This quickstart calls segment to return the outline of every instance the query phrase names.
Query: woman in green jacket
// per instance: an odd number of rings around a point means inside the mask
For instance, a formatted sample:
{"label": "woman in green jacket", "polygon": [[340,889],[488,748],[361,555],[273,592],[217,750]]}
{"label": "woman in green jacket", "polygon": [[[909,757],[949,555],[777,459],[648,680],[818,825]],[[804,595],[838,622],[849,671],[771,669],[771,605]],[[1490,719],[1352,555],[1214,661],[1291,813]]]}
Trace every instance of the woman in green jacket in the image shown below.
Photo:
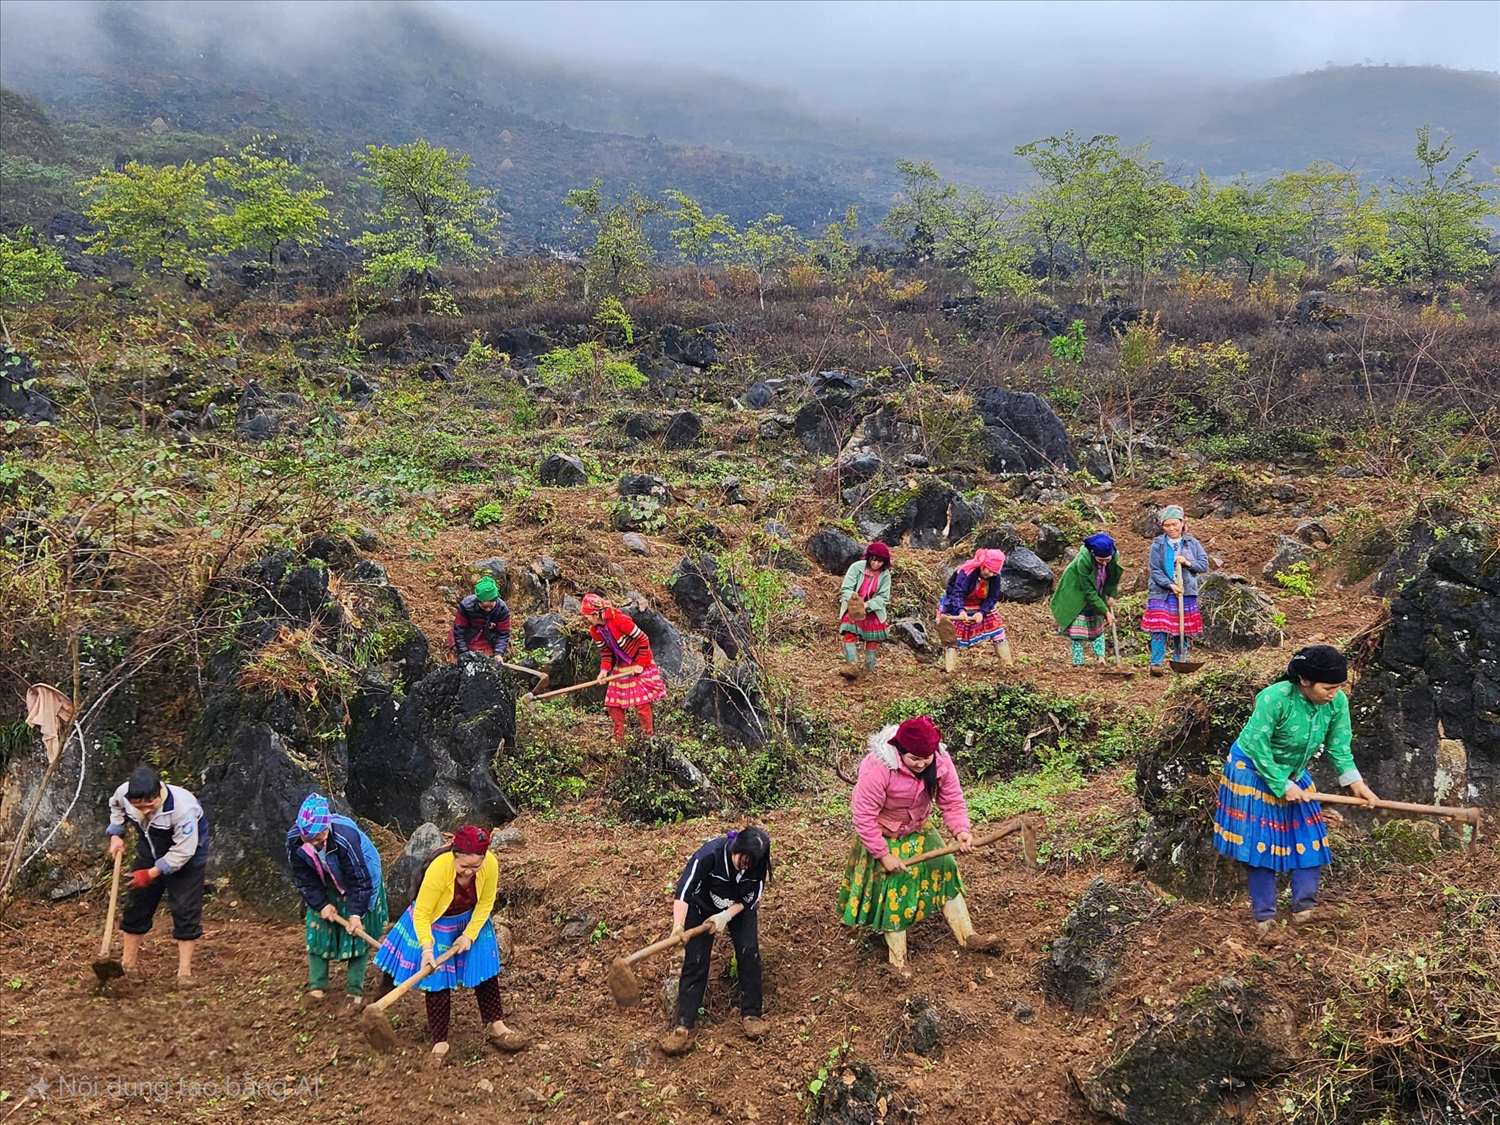
{"label": "woman in green jacket", "polygon": [[878,646],[887,638],[887,618],[891,587],[889,546],[876,540],[868,545],[863,559],[850,565],[842,582],[840,600],[840,631],[847,667],[840,668],[840,674],[850,679],[861,679],[875,670]]}
{"label": "woman in green jacket", "polygon": [[1084,641],[1090,642],[1095,658],[1101,662],[1105,660],[1104,632],[1115,622],[1113,608],[1116,603],[1122,571],[1118,562],[1116,545],[1110,535],[1100,532],[1086,539],[1080,552],[1064,571],[1052,596],[1050,607],[1060,634],[1071,639],[1073,666],[1082,666],[1085,660]]}
{"label": "woman in green jacket", "polygon": [[1332,646],[1318,645],[1302,649],[1292,658],[1284,675],[1257,695],[1253,711],[1232,747],[1223,769],[1215,818],[1215,846],[1219,852],[1245,864],[1255,926],[1262,940],[1274,944],[1277,872],[1289,871],[1294,923],[1317,922],[1316,901],[1321,867],[1330,861],[1324,815],[1305,767],[1324,750],[1339,773],[1337,782],[1368,802],[1378,799],[1362,779],[1352,757],[1349,704],[1341,688],[1347,677],[1347,662]]}

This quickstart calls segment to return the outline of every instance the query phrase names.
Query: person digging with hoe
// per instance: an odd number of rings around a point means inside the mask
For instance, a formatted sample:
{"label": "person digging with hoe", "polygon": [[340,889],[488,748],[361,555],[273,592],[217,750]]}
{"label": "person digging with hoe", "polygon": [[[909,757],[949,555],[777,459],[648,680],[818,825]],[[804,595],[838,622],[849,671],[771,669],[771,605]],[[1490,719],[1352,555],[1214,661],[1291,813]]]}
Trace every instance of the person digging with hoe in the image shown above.
{"label": "person digging with hoe", "polygon": [[1089,644],[1097,661],[1102,664],[1106,658],[1104,633],[1115,624],[1114,610],[1122,574],[1115,543],[1108,534],[1101,532],[1087,538],[1073,561],[1065,569],[1051,598],[1050,607],[1060,635],[1067,637],[1071,643],[1073,667],[1081,667],[1085,660],[1085,641]]}
{"label": "person digging with hoe", "polygon": [[1230,750],[1220,781],[1215,819],[1215,849],[1245,865],[1257,939],[1268,945],[1281,940],[1273,928],[1277,911],[1277,872],[1290,872],[1293,923],[1300,926],[1338,916],[1317,905],[1321,866],[1330,863],[1325,817],[1305,767],[1324,749],[1339,772],[1338,782],[1367,803],[1379,800],[1362,779],[1351,755],[1351,729],[1348,701],[1341,689],[1347,678],[1347,662],[1332,646],[1319,645],[1301,649],[1291,660],[1284,675],[1257,695],[1253,711]]}
{"label": "person digging with hoe", "polygon": [[888,638],[887,619],[891,587],[891,552],[884,542],[876,541],[869,544],[863,558],[850,565],[842,581],[840,596],[840,635],[847,666],[840,668],[840,674],[849,679],[862,679],[875,671],[878,647]]}
{"label": "person digging with hoe", "polygon": [[1000,574],[1006,558],[1002,550],[990,548],[977,550],[972,558],[960,565],[949,579],[937,615],[937,628],[944,647],[944,668],[949,675],[956,671],[959,651],[986,642],[993,643],[997,660],[1003,668],[1014,668],[1014,661],[1003,620],[997,608],[1001,590]]}
{"label": "person digging with hoe", "polygon": [[155,769],[143,765],[136,767],[110,798],[109,854],[112,858],[124,851],[127,823],[137,831],[137,845],[121,927],[123,938],[122,968],[129,974],[135,967],[145,934],[149,932],[163,893],[167,894],[178,951],[177,981],[185,983],[192,981],[192,959],[196,941],[204,935],[201,922],[210,827],[203,809],[193,794],[181,787],[164,784]]}
{"label": "person digging with hoe", "polygon": [[931,717],[921,716],[882,729],[869,739],[869,750],[861,764],[850,805],[857,837],[849,854],[837,902],[845,925],[866,926],[885,937],[890,965],[902,978],[911,976],[906,960],[908,927],[940,908],[961,947],[970,950],[990,950],[1001,944],[998,935],[976,935],[967,907],[962,879],[951,854],[908,866],[906,859],[942,846],[941,837],[927,822],[935,801],[961,852],[972,851],[973,840],[965,801],[954,764]]}
{"label": "person digging with hoe", "polygon": [[666,696],[666,685],[654,660],[649,640],[630,617],[607,602],[598,593],[590,593],[583,598],[579,612],[589,624],[591,637],[601,650],[600,670],[596,682],[602,683],[612,676],[629,674],[628,678],[609,683],[604,704],[612,722],[614,741],[618,744],[625,742],[626,726],[625,711],[632,709],[636,711],[642,733],[648,737],[654,733],[652,705]]}
{"label": "person digging with hoe", "polygon": [[501,599],[494,578],[486,574],[476,582],[474,593],[463,598],[458,605],[449,634],[449,644],[459,662],[476,658],[502,658],[507,648],[511,635],[511,615],[506,603]]}
{"label": "person digging with hoe", "polygon": [[384,931],[388,910],[380,856],[372,841],[347,817],[330,813],[328,798],[314,792],[305,799],[285,842],[290,871],[305,905],[305,944],[308,957],[310,996],[322,1000],[329,985],[329,961],[347,962],[345,992],[349,1009],[356,1012],[363,1004],[363,992],[370,949],[360,930],[378,940]]}
{"label": "person digging with hoe", "polygon": [[1199,576],[1210,569],[1209,559],[1199,541],[1187,534],[1184,511],[1179,505],[1167,505],[1158,514],[1164,532],[1153,540],[1149,553],[1149,589],[1140,629],[1150,636],[1150,672],[1153,677],[1164,676],[1168,636],[1173,639],[1176,661],[1186,661],[1189,648],[1188,638],[1202,633],[1202,619],[1198,606]]}
{"label": "person digging with hoe", "polygon": [[763,828],[750,827],[707,842],[690,858],[678,881],[674,897],[672,937],[710,921],[713,931],[699,934],[687,941],[679,984],[676,1027],[660,1041],[661,1050],[669,1056],[681,1055],[690,1048],[707,983],[714,937],[728,930],[735,949],[743,1030],[748,1039],[757,1040],[770,1028],[762,1018],[762,968],[758,934],[758,906],[770,874],[770,837]]}
{"label": "person digging with hoe", "polygon": [[[462,986],[473,989],[488,1040],[503,1051],[518,1051],[528,1044],[527,1036],[506,1026],[498,978],[502,962],[491,917],[498,883],[498,862],[489,849],[490,833],[468,824],[456,832],[450,845],[435,851],[421,872],[414,900],[376,954],[376,964],[399,983],[423,969],[436,967],[413,987],[424,994],[433,1065],[442,1066],[449,1049],[452,989]],[[437,963],[450,949],[456,951],[448,960]]]}

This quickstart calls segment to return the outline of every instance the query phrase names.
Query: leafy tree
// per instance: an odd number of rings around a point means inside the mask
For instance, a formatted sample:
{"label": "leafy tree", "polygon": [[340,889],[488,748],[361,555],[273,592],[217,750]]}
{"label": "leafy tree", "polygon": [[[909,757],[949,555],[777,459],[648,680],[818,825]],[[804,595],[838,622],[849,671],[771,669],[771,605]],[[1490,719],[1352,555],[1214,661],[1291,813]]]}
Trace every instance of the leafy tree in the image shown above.
{"label": "leafy tree", "polygon": [[664,210],[664,205],[631,190],[623,201],[608,205],[603,194],[603,180],[595,179],[589,188],[569,190],[563,201],[565,206],[574,207],[594,231],[594,242],[585,252],[586,261],[584,298],[588,301],[591,287],[602,286],[608,294],[619,297],[639,295],[649,289],[649,268],[655,253],[645,231],[645,219]]}
{"label": "leafy tree", "polygon": [[942,180],[929,159],[920,163],[899,158],[895,165],[904,182],[900,200],[888,211],[880,223],[886,233],[909,253],[921,260],[932,256],[947,224],[958,197],[958,187]]}
{"label": "leafy tree", "polygon": [[1353,217],[1352,212],[1363,195],[1358,173],[1323,161],[1316,161],[1301,172],[1292,172],[1272,180],[1266,185],[1288,218],[1291,238],[1290,252],[1299,257],[1311,272],[1317,273],[1333,265],[1339,256],[1338,245]]}
{"label": "leafy tree", "polygon": [[818,239],[809,244],[809,249],[812,255],[827,271],[830,277],[837,281],[845,278],[853,267],[856,257],[856,250],[847,237],[858,229],[858,207],[852,205],[847,208],[843,219],[829,222]]}
{"label": "leafy tree", "polygon": [[767,279],[804,256],[806,245],[793,226],[785,222],[783,215],[773,213],[748,225],[746,229],[730,238],[720,253],[726,264],[749,269],[756,277],[760,308],[765,309],[764,292]]}
{"label": "leafy tree", "polygon": [[1070,130],[1061,137],[1055,136],[1017,147],[1016,154],[1029,162],[1042,183],[1042,190],[1032,198],[1050,208],[1050,224],[1060,227],[1061,237],[1077,254],[1085,279],[1096,268],[1112,237],[1118,245],[1118,232],[1122,224],[1118,186],[1122,163],[1137,158],[1137,153],[1121,154],[1116,135],[1096,135],[1084,141]]}
{"label": "leafy tree", "polygon": [[1386,213],[1389,228],[1388,245],[1378,259],[1375,267],[1389,279],[1410,279],[1439,285],[1462,282],[1485,272],[1489,268],[1488,237],[1482,220],[1497,209],[1486,197],[1495,187],[1476,181],[1469,168],[1479,154],[1471,152],[1446,169],[1442,168],[1455,156],[1451,136],[1434,148],[1427,124],[1417,129],[1416,157],[1423,170],[1419,177],[1406,179],[1389,190],[1390,206]]}
{"label": "leafy tree", "polygon": [[271,154],[266,146],[275,136],[264,139],[257,137],[234,158],[216,158],[212,163],[212,177],[235,193],[231,211],[221,217],[218,224],[223,249],[251,249],[262,255],[268,269],[273,299],[277,296],[276,275],[281,248],[288,245],[303,247],[316,242],[330,214],[320,201],[332,194],[319,182],[303,188],[295,186],[302,176],[299,167],[285,157]]}
{"label": "leafy tree", "polygon": [[1144,303],[1146,277],[1178,245],[1182,218],[1188,199],[1187,190],[1167,182],[1162,162],[1145,159],[1143,148],[1122,155],[1112,168],[1113,215],[1102,249],[1102,254],[1136,275],[1140,282]]}
{"label": "leafy tree", "polygon": [[132,161],[120,172],[104,169],[83,184],[84,194],[94,199],[84,212],[98,230],[84,239],[89,243],[85,253],[100,255],[118,252],[142,272],[155,262],[161,273],[180,275],[191,284],[201,284],[208,276],[207,250],[211,244],[216,207],[206,192],[207,166],[191,162],[155,168]]}
{"label": "leafy tree", "polygon": [[[25,226],[14,236],[0,232],[0,307],[8,307],[35,304],[54,292],[73,289],[79,276],[68,270],[62,256],[52,247],[38,244],[34,231]],[[12,344],[8,329],[0,316],[0,327],[7,344]]]}
{"label": "leafy tree", "polygon": [[469,184],[470,156],[451,157],[446,149],[421,140],[395,147],[371,145],[353,157],[366,169],[361,182],[379,192],[379,205],[368,215],[373,227],[351,243],[365,252],[365,271],[370,283],[380,288],[393,288],[415,274],[418,287],[417,307],[420,312],[428,283],[428,273],[443,261],[469,261],[479,257],[484,247],[492,243],[499,217],[492,204],[493,193]]}
{"label": "leafy tree", "polygon": [[969,191],[959,194],[949,207],[945,226],[934,249],[938,257],[956,268],[982,296],[1012,295],[1020,296],[1035,290],[1038,282],[1022,270],[1027,253],[1026,246],[1015,238],[1016,228],[1012,206],[1008,201],[995,199],[980,191]]}
{"label": "leafy tree", "polygon": [[669,214],[676,224],[669,232],[668,238],[684,259],[692,263],[700,279],[702,265],[713,256],[718,246],[737,231],[727,216],[722,214],[706,215],[699,203],[678,190],[667,190],[663,194],[677,206]]}
{"label": "leafy tree", "polygon": [[1189,192],[1188,210],[1184,220],[1184,249],[1191,260],[1197,263],[1202,271],[1238,265],[1246,267],[1248,284],[1255,283],[1257,271],[1282,272],[1297,261],[1289,255],[1295,224],[1272,188],[1252,185],[1244,176],[1222,188],[1201,171]]}

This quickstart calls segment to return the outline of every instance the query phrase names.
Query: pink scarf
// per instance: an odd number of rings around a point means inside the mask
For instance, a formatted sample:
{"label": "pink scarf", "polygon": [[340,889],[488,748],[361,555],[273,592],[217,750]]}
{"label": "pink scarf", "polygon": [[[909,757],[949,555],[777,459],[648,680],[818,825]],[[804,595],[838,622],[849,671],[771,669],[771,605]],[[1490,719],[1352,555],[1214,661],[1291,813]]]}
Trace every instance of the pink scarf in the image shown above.
{"label": "pink scarf", "polygon": [[999,549],[978,549],[971,559],[960,565],[957,570],[962,573],[969,573],[982,567],[998,575],[1002,569],[1006,559],[1005,553]]}

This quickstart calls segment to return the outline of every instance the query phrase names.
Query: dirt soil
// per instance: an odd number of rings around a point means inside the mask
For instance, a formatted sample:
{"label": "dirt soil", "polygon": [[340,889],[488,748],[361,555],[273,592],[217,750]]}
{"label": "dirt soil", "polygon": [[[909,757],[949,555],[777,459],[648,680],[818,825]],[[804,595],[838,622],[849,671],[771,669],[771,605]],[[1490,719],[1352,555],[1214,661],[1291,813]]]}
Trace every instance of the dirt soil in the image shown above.
{"label": "dirt soil", "polygon": [[[1058,862],[1026,872],[1015,838],[961,862],[977,926],[1004,935],[1002,952],[962,954],[939,919],[912,931],[913,980],[903,983],[885,971],[883,947],[837,924],[834,900],[850,841],[846,787],[828,774],[823,788],[766,817],[779,867],[761,919],[771,1035],[754,1045],[739,1030],[726,948],[719,948],[698,1045],[683,1059],[665,1059],[654,1043],[669,1026],[658,992],[677,964],[671,956],[642,966],[647,998],[637,1010],[617,1011],[603,979],[610,960],[667,932],[671,889],[683,860],[700,842],[736,825],[710,818],[669,827],[608,826],[604,807],[585,802],[551,818],[522,817],[525,848],[503,854],[499,916],[513,928],[517,949],[501,980],[514,1022],[536,1038],[525,1053],[504,1057],[484,1044],[474,1003],[459,996],[448,1068],[429,1071],[420,999],[407,997],[394,1008],[401,1050],[378,1055],[339,1002],[308,1001],[301,926],[257,916],[222,886],[207,907],[194,984],[178,989],[165,910],[148,942],[139,975],[98,994],[91,969],[103,921],[103,892],[57,904],[17,903],[0,928],[0,1125],[28,1122],[473,1122],[776,1122],[805,1120],[809,1084],[823,1066],[841,1081],[846,1061],[870,1061],[921,1119],[1009,1125],[1088,1125],[1105,1120],[1088,1111],[1071,1077],[1100,1068],[1139,1022],[1228,971],[1292,997],[1311,1019],[1319,960],[1365,956],[1394,941],[1437,931],[1442,917],[1425,884],[1495,885],[1500,864],[1486,846],[1390,881],[1345,887],[1355,923],[1300,937],[1271,954],[1251,951],[1244,903],[1221,907],[1173,903],[1132,941],[1113,997],[1087,1016],[1049,1002],[1042,985],[1047,946],[1093,876],[1131,877],[1120,865]],[[599,584],[641,591],[684,626],[661,583],[683,548],[653,537],[651,557],[626,556],[606,524],[603,489],[557,491],[553,526],[488,532],[449,528],[427,545],[427,560],[398,543],[378,553],[422,629],[439,644],[451,611],[437,587],[462,583],[471,560],[498,554],[521,564],[548,552],[569,576],[552,599]],[[881,676],[851,687],[835,674],[836,577],[819,573],[796,579],[808,593],[806,635],[765,658],[843,729],[867,730],[895,698],[938,691],[942,676],[898,645],[884,652]],[[1043,604],[1006,608],[1021,678],[1045,689],[1127,707],[1155,707],[1170,680],[1139,675],[1127,685],[1071,670]],[[1255,667],[1270,673],[1297,644],[1344,641],[1380,610],[1363,588],[1340,589],[1323,573],[1316,601],[1277,597],[1287,614],[1287,646],[1250,655]],[[1219,568],[1254,575],[1296,519],[1240,517],[1192,524]],[[890,1051],[907,999],[939,1003],[958,1032],[941,1061]],[[1058,799],[1053,828],[1133,806],[1126,769],[1097,775],[1086,789]],[[1158,494],[1119,492],[1113,504],[1130,588],[1144,568],[1146,541],[1122,526]],[[991,659],[967,657],[958,679],[988,683],[995,675]],[[735,538],[754,522],[792,513],[724,513],[723,525]],[[580,710],[579,738],[605,745],[604,719]],[[938,553],[896,550],[897,564],[935,572]],[[585,938],[564,939],[561,926],[580,911],[591,915]],[[818,525],[812,511],[787,519],[801,539]],[[1029,1023],[1015,1020],[1018,1002],[1035,1010]]]}
{"label": "dirt soil", "polygon": [[[473,1001],[457,996],[450,1063],[431,1072],[420,1000],[406,997],[394,1007],[400,1050],[380,1056],[338,1002],[307,999],[301,926],[256,917],[226,890],[210,900],[192,986],[177,988],[169,922],[160,918],[143,951],[140,976],[97,993],[91,966],[102,925],[103,895],[52,906],[19,904],[5,921],[0,966],[6,988],[0,1039],[0,1121],[113,1122],[461,1122],[776,1122],[804,1120],[808,1084],[831,1057],[872,1062],[922,1119],[1028,1125],[1087,1125],[1105,1120],[1087,1110],[1070,1077],[1100,1068],[1137,1023],[1228,972],[1288,996],[1305,1018],[1316,1009],[1319,966],[1340,958],[1362,958],[1442,928],[1441,885],[1493,886],[1500,872],[1494,851],[1484,845],[1370,885],[1345,888],[1349,920],[1265,953],[1250,947],[1243,903],[1220,908],[1174,902],[1131,941],[1115,991],[1094,1014],[1082,1015],[1048,1001],[1041,982],[1047,945],[1094,874],[1129,877],[1116,866],[1024,870],[1015,838],[961,862],[978,928],[1003,934],[1003,952],[961,953],[939,919],[911,931],[912,981],[889,975],[881,948],[835,921],[834,898],[850,838],[845,818],[804,809],[767,816],[779,864],[761,919],[771,1035],[752,1045],[739,1028],[726,942],[720,942],[697,1046],[680,1060],[663,1057],[654,1042],[668,1027],[659,989],[678,964],[670,955],[641,965],[645,999],[636,1010],[617,1011],[604,980],[610,959],[666,933],[671,887],[688,848],[728,826],[711,820],[655,829],[521,819],[525,848],[501,854],[500,917],[514,929],[516,952],[501,978],[512,1023],[534,1034],[534,1046],[512,1057],[486,1047]],[[941,1004],[957,1034],[940,1061],[888,1050],[908,997]],[[1119,789],[1116,775],[1063,800],[1061,812],[1079,812]],[[564,921],[584,911],[608,929],[575,940],[562,937]],[[16,1104],[45,1078],[48,1096]],[[1015,1021],[1017,1001],[1036,1012],[1030,1023]],[[119,1084],[149,1082],[144,1095]]]}

